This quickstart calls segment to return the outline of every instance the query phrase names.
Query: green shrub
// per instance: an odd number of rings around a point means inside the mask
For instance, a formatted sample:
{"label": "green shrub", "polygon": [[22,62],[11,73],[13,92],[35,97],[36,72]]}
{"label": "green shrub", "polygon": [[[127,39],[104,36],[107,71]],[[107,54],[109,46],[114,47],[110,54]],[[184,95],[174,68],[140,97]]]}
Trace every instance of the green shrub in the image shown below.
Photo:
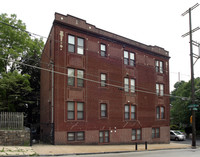
{"label": "green shrub", "polygon": [[170,125],[170,129],[173,130],[179,130],[179,127],[176,125]]}

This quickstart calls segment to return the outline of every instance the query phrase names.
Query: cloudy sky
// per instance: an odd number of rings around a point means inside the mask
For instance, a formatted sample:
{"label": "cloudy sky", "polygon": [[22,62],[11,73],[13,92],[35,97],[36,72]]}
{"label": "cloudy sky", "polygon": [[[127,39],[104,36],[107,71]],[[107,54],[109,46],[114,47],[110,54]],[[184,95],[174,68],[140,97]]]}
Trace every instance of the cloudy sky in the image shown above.
{"label": "cloudy sky", "polygon": [[[170,90],[173,90],[173,86],[179,79],[179,72],[180,74],[180,80],[188,81],[190,78],[190,61],[189,36],[182,38],[181,36],[189,31],[189,15],[182,16],[180,15],[198,2],[200,5],[200,0],[2,0],[0,4],[0,13],[17,14],[18,19],[20,19],[27,25],[27,31],[47,37],[51,28],[54,17],[54,13],[57,12],[65,15],[69,14],[85,20],[89,23],[94,25],[97,27],[108,31],[131,39],[145,44],[154,46],[155,45],[162,47],[169,52],[171,58],[170,61]],[[193,29],[200,26],[200,6],[192,11],[192,27]],[[195,77],[200,77],[200,60],[198,60],[194,67],[194,71]],[[193,40],[200,43],[200,30],[193,33]],[[193,51],[196,55],[199,53],[197,47],[193,46]]]}

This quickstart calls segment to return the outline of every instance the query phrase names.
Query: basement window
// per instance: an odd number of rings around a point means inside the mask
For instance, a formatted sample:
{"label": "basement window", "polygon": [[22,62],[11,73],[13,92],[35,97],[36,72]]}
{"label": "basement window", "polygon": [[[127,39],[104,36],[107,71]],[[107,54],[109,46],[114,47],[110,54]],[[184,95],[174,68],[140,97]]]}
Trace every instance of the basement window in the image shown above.
{"label": "basement window", "polygon": [[141,140],[141,129],[132,129],[132,138],[133,142],[135,140]]}
{"label": "basement window", "polygon": [[68,132],[67,135],[67,140],[70,141],[84,141],[85,137],[84,132],[82,131],[80,132]]}
{"label": "basement window", "polygon": [[156,138],[160,138],[160,128],[152,128],[152,139]]}
{"label": "basement window", "polygon": [[102,143],[108,143],[109,141],[109,131],[100,131],[99,134],[99,142]]}

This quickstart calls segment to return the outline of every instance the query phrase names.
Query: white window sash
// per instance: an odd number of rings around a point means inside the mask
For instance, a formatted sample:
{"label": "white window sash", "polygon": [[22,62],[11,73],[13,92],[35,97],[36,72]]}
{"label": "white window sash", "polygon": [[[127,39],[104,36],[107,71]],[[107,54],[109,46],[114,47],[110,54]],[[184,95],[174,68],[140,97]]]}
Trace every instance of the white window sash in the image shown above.
{"label": "white window sash", "polygon": [[124,58],[128,58],[128,51],[124,51]]}
{"label": "white window sash", "polygon": [[101,44],[101,51],[106,51],[106,46],[103,44]]}
{"label": "white window sash", "polygon": [[135,59],[135,57],[134,53],[130,53],[130,59],[133,60]]}
{"label": "white window sash", "polygon": [[134,93],[135,91],[135,80],[133,79],[132,78],[130,83],[131,85],[131,92]]}
{"label": "white window sash", "polygon": [[75,37],[71,35],[68,35],[68,43],[74,45],[75,45]]}

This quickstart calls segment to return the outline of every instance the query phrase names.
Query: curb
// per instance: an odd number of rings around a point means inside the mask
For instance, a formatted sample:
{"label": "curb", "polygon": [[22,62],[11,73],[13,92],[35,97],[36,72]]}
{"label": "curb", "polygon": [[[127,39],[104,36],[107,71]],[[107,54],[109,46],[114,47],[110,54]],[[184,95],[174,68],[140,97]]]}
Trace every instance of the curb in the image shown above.
{"label": "curb", "polygon": [[[184,149],[192,149],[191,147],[187,147],[185,148],[168,148],[164,149],[166,148],[158,149],[143,150],[127,151],[118,151],[106,152],[102,152],[88,153],[77,153],[63,154],[43,154],[38,156],[63,156],[78,155],[90,155],[105,154],[110,154],[125,153],[130,153],[137,152],[152,151],[156,151],[165,150],[169,150]],[[199,148],[195,148],[198,149],[200,148],[200,147],[197,147]]]}
{"label": "curb", "polygon": [[43,154],[41,155],[36,152],[35,153],[34,155],[30,154],[31,155],[26,154],[28,155],[5,155],[3,156],[10,157],[20,157],[35,156],[63,156],[78,155],[90,155],[94,154],[92,155],[103,154],[110,154],[125,153],[141,152],[150,151],[148,152],[153,151],[169,150],[184,149],[200,149],[200,146],[196,146],[196,148],[192,148],[192,146],[187,146],[189,147],[177,148],[161,148],[155,149],[139,150],[134,150],[122,151],[124,150],[120,151],[115,151],[101,152],[97,152],[89,153],[91,152],[85,153],[76,153],[60,154]]}

